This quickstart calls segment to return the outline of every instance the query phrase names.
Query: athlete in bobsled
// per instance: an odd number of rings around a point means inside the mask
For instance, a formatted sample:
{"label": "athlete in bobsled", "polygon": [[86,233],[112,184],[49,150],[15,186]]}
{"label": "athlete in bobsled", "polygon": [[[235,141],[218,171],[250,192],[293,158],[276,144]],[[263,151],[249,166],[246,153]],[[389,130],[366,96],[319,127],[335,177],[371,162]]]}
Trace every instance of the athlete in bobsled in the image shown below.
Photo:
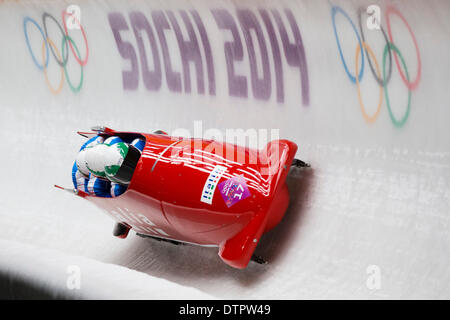
{"label": "athlete in bobsled", "polygon": [[[253,254],[262,235],[280,222],[288,206],[289,196],[285,180],[291,166],[304,167],[309,165],[302,161],[294,158],[297,148],[296,144],[288,140],[276,140],[269,142],[263,150],[256,150],[223,142],[192,138],[172,137],[161,131],[150,133],[116,131],[105,127],[94,127],[92,132],[79,134],[90,138],[80,149],[72,170],[72,176],[76,194],[108,212],[117,222],[113,234],[124,239],[132,228],[138,235],[173,242],[219,247],[219,255],[224,262],[235,268],[245,268],[250,260],[264,262]],[[219,150],[233,150],[232,159],[225,157]],[[256,161],[248,162],[252,156]]]}
{"label": "athlete in bobsled", "polygon": [[75,189],[82,190],[88,194],[103,197],[115,197],[120,195],[125,192],[133,174],[134,167],[138,160],[144,145],[144,140],[136,139],[130,144],[124,142],[121,138],[114,136],[105,139],[100,136],[95,136],[83,144],[79,151],[72,169],[72,177]]}

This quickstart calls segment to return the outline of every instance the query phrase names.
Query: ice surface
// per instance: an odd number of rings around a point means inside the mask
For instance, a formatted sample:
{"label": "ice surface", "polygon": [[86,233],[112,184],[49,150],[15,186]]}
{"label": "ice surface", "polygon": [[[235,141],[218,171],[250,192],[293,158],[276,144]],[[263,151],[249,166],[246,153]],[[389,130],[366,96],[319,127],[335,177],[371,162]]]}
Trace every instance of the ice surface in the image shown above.
{"label": "ice surface", "polygon": [[[24,35],[23,20],[25,16],[33,17],[42,28],[42,14],[49,11],[60,22],[66,2],[42,1],[5,1],[0,4],[0,35],[3,45],[0,55],[0,134],[2,143],[0,196],[0,283],[12,286],[1,290],[14,296],[27,295],[17,284],[22,281],[52,297],[201,298],[207,296],[219,298],[450,298],[450,107],[450,2],[446,1],[215,1],[94,1],[70,1],[81,7],[81,21],[89,44],[89,58],[83,69],[83,85],[77,94],[71,91],[65,74],[61,91],[55,96],[48,88],[44,75],[31,58]],[[170,133],[183,128],[194,135],[195,120],[201,120],[202,129],[279,129],[279,136],[296,142],[300,148],[296,157],[311,163],[312,169],[293,169],[288,179],[291,204],[281,224],[263,238],[256,251],[270,262],[266,265],[250,264],[246,270],[235,270],[225,265],[217,255],[217,249],[175,245],[139,238],[132,231],[126,241],[112,237],[113,220],[89,203],[55,188],[53,184],[71,186],[70,171],[78,149],[85,140],[74,132],[99,124],[117,129],[149,132],[160,129]],[[398,15],[389,16],[394,43],[404,57],[411,83],[419,76],[418,86],[412,88],[409,118],[399,127],[391,119],[383,91],[378,118],[372,124],[365,120],[361,111],[356,86],[345,73],[333,31],[332,4],[339,4],[359,30],[357,8],[375,4],[381,8],[381,24],[388,35],[386,11],[388,3],[393,4],[407,21],[417,41],[421,63],[420,68],[413,40],[407,27]],[[131,43],[140,56],[128,13],[139,10],[151,23],[159,51],[161,47],[150,12],[158,10],[174,10],[185,40],[188,36],[177,9],[196,10],[204,24],[211,48],[215,78],[215,93],[211,95],[205,70],[205,93],[199,95],[194,63],[190,63],[191,92],[173,92],[168,88],[161,52],[162,84],[158,90],[147,90],[144,84],[142,62],[138,59],[138,85],[136,89],[125,89],[122,72],[133,69],[131,62],[120,55],[107,16],[114,11],[124,15],[127,27],[119,32],[123,40]],[[274,18],[270,15],[279,45],[284,89],[283,102],[277,100],[275,57],[266,29],[262,27],[268,53],[271,79],[271,94],[267,100],[257,98],[252,87],[249,56],[241,25],[236,22],[243,48],[242,61],[234,61],[236,74],[246,76],[248,88],[247,98],[230,96],[224,42],[232,40],[231,32],[219,29],[211,10],[221,8],[238,21],[236,7],[249,9],[264,27],[258,8],[277,9],[292,43],[294,38],[284,8],[291,10],[301,34],[307,69],[307,89],[302,85],[299,68],[289,64]],[[338,11],[335,20],[343,55],[351,74],[355,74],[355,52],[358,40],[348,20]],[[406,110],[408,92],[393,57],[391,78],[387,86],[393,116],[400,119]],[[365,68],[360,82],[361,98],[369,116],[376,113],[380,89],[373,77],[364,52]],[[80,265],[82,276],[96,284],[78,291],[65,289],[67,265]],[[368,30],[364,16],[365,39],[372,49],[381,71],[385,41],[380,31]],[[165,31],[174,72],[184,72],[176,37],[171,29]],[[38,63],[42,64],[42,36],[32,23],[28,23],[27,30],[31,47]],[[81,68],[70,49],[67,69],[70,81],[77,86]],[[49,51],[48,79],[54,88],[58,87],[61,71]],[[61,53],[60,30],[47,18],[49,35]],[[69,30],[82,56],[86,57],[86,48],[81,31]],[[143,35],[149,70],[154,68],[151,46]],[[110,273],[126,294],[115,294],[116,284],[103,280]],[[257,54],[257,74],[262,77],[261,55]],[[206,55],[202,48],[203,69],[207,70]],[[390,64],[386,55],[386,72]],[[258,37],[252,30],[251,39]],[[307,91],[310,102],[304,100]]]}

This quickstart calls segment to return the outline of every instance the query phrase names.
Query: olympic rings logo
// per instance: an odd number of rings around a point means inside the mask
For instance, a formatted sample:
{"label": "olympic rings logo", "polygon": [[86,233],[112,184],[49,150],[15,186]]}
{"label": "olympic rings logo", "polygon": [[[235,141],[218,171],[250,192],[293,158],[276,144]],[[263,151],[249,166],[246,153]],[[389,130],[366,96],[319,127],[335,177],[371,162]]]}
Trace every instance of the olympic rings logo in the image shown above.
{"label": "olympic rings logo", "polygon": [[[84,29],[81,25],[76,16],[63,10],[62,15],[63,26],[59,23],[55,17],[45,11],[42,16],[42,20],[43,28],[33,19],[27,15],[23,20],[23,26],[26,42],[31,56],[34,63],[44,74],[45,80],[51,92],[56,95],[62,90],[65,77],[70,88],[75,93],[79,92],[83,83],[83,67],[87,64],[89,53],[89,49],[86,34]],[[69,35],[66,19],[69,16],[78,25],[84,39],[86,50],[84,59],[81,58],[80,52],[75,42]],[[39,62],[31,47],[28,35],[27,25],[31,24],[35,26],[41,34],[43,39],[42,44],[41,51],[42,57]],[[52,86],[48,78],[47,71],[50,55],[49,50],[61,69],[60,81],[57,87]],[[67,64],[69,57],[69,48],[78,64],[80,65],[81,71],[80,79],[77,85],[74,85],[67,72]],[[61,50],[59,50],[54,41],[53,41],[48,37],[47,20],[52,20],[58,27],[62,35]]]}
{"label": "olympic rings logo", "polygon": [[[409,24],[402,14],[394,6],[388,6],[385,13],[388,35],[380,24],[380,28],[386,43],[383,51],[382,64],[382,73],[373,51],[365,40],[361,19],[364,9],[358,9],[359,32],[348,14],[340,6],[333,6],[331,11],[333,27],[336,40],[341,60],[346,73],[350,80],[357,85],[358,98],[362,114],[364,118],[367,122],[372,123],[378,118],[383,100],[383,91],[391,121],[397,127],[402,127],[409,117],[411,102],[411,92],[417,89],[421,76],[421,58],[416,38]],[[417,74],[414,80],[410,80],[409,72],[404,59],[399,49],[394,43],[391,27],[390,16],[395,15],[400,18],[407,28],[412,38],[416,50],[417,62]],[[358,43],[356,46],[354,76],[350,71],[344,58],[336,28],[335,20],[338,13],[342,14],[351,25],[357,37]],[[408,100],[406,110],[403,116],[399,120],[395,117],[392,111],[387,86],[391,78],[392,70],[392,56],[394,56],[394,60],[403,82],[408,89]],[[360,86],[360,82],[364,74],[365,62],[364,51],[371,71],[380,88],[377,110],[373,115],[368,115],[366,111],[361,97]],[[386,72],[386,64],[387,56],[389,61],[388,65],[388,69]],[[399,58],[401,62],[403,68],[400,67]],[[361,56],[361,62],[359,67],[359,59]]]}

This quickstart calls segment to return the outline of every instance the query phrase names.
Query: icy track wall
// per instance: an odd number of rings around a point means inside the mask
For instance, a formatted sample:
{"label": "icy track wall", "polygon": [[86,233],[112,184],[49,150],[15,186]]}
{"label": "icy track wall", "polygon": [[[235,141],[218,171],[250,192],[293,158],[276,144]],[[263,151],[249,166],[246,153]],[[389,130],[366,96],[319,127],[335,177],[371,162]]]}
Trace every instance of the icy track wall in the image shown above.
{"label": "icy track wall", "polygon": [[[0,198],[2,239],[61,251],[127,267],[220,297],[259,298],[348,298],[371,297],[394,298],[449,298],[450,137],[449,133],[450,27],[450,1],[94,1],[0,1],[0,34],[4,48],[0,52],[0,128],[2,143]],[[267,266],[252,265],[243,271],[232,270],[220,262],[215,250],[191,247],[181,248],[133,237],[123,241],[111,237],[112,220],[78,198],[52,188],[53,183],[71,185],[70,170],[75,154],[84,139],[74,133],[98,123],[120,130],[149,131],[160,129],[170,132],[182,128],[195,135],[207,134],[208,129],[260,129],[279,130],[280,137],[294,140],[299,146],[297,157],[312,163],[313,170],[293,172],[288,181],[292,200],[282,224],[264,237],[257,251],[271,261]],[[65,274],[66,270],[48,267],[51,272]],[[61,282],[61,295],[71,295]],[[3,258],[9,246],[2,246]]]}

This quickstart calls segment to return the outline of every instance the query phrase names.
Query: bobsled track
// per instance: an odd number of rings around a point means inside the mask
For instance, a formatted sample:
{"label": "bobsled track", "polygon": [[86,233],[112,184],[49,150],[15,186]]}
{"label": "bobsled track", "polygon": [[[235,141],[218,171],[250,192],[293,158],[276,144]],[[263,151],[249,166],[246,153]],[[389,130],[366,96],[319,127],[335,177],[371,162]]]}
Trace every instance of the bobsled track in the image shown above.
{"label": "bobsled track", "polygon": [[[239,299],[354,298],[385,299],[450,299],[450,87],[450,2],[445,0],[370,1],[251,1],[111,0],[29,1],[0,1],[0,132],[1,136],[0,229],[0,296],[7,298],[234,298]],[[229,129],[273,133],[298,143],[297,158],[310,162],[312,169],[292,169],[287,179],[291,202],[281,224],[263,237],[255,252],[270,262],[264,265],[252,263],[244,270],[233,269],[220,261],[216,248],[183,246],[138,237],[133,231],[125,241],[112,236],[113,220],[90,203],[53,187],[54,183],[71,188],[71,166],[79,148],[85,139],[75,133],[95,125],[104,125],[119,130],[150,132],[160,129],[170,133],[183,129],[186,134],[205,136],[215,130],[215,137]],[[189,181],[179,187],[189,188]]]}

